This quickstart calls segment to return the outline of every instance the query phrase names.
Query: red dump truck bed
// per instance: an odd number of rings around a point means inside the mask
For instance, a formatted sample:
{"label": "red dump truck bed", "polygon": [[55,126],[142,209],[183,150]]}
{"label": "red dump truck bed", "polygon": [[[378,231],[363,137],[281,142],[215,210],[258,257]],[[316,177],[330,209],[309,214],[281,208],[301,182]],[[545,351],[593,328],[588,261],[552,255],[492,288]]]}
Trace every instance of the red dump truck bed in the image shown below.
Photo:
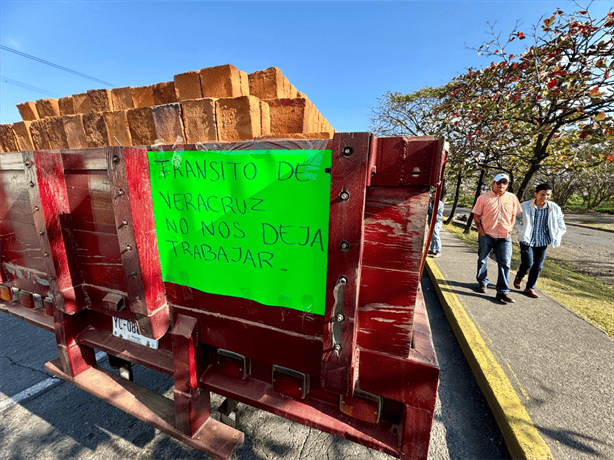
{"label": "red dump truck bed", "polygon": [[[261,140],[231,143],[0,153],[0,309],[55,333],[60,358],[46,364],[49,371],[213,457],[228,458],[244,438],[240,431],[211,417],[209,391],[228,397],[227,412],[239,401],[404,459],[427,458],[439,372],[419,283],[430,235],[426,217],[430,190],[440,191],[445,155],[443,140],[424,137],[377,138],[367,133],[337,133],[332,140]],[[174,377],[174,401],[156,394],[95,365],[95,349],[108,353],[112,364],[124,371],[135,363]]]}

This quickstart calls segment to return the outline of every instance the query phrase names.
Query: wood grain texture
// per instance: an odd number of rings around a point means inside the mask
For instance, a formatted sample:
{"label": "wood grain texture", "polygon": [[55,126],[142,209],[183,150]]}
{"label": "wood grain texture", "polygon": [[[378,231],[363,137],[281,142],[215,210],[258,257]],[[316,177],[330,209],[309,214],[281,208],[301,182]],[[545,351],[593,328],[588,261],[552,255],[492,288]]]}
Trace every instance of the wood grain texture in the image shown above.
{"label": "wood grain texture", "polygon": [[358,343],[360,347],[406,357],[410,350],[412,338],[413,313],[420,276],[420,263],[426,232],[428,201],[428,187],[368,187],[365,211],[365,229],[364,248],[361,281]]}
{"label": "wood grain texture", "polygon": [[34,151],[31,156],[27,154],[23,156],[27,165],[26,170],[26,176],[30,183],[30,200],[32,205],[35,225],[43,252],[43,259],[46,267],[45,271],[50,275],[50,293],[53,297],[55,307],[68,314],[74,314],[87,306],[78,300],[75,287],[83,284],[81,273],[71,232],[71,218],[61,156],[58,152],[44,152]]}
{"label": "wood grain texture", "polygon": [[[366,133],[349,133],[334,135],[331,175],[331,199],[329,225],[327,292],[322,370],[323,387],[338,394],[353,395],[356,375],[356,344],[358,297],[362,253],[363,249],[363,221],[368,164],[370,148],[370,135]],[[333,293],[335,285],[342,276],[347,281],[343,287],[343,304],[342,313],[340,350],[334,350],[334,322],[338,320],[335,316],[332,307],[335,301]]]}

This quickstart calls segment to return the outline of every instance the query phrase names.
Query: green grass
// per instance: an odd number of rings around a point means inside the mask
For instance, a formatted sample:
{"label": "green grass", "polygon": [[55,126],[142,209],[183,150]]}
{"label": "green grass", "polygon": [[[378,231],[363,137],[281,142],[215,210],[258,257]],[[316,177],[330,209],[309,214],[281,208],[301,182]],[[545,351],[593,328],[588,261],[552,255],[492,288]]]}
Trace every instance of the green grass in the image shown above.
{"label": "green grass", "polygon": [[[576,195],[572,195],[567,201],[563,207],[567,210],[581,212],[585,212],[587,211],[583,204],[583,197]],[[610,200],[603,202],[592,211],[604,212],[614,214],[614,199],[610,199]]]}
{"label": "green grass", "polygon": [[603,229],[614,230],[614,224],[604,223],[598,223],[590,221],[580,221],[581,225],[582,224],[590,227]]}
{"label": "green grass", "polygon": [[[552,260],[547,258],[543,266],[538,282],[538,288],[542,291],[594,325],[605,331],[614,340],[614,289],[606,284],[591,277],[577,272],[569,263]],[[478,251],[477,233],[473,231],[469,234],[464,234],[462,229],[450,224],[443,227]],[[511,273],[515,273],[520,264],[520,252],[518,246],[514,245],[512,257]]]}

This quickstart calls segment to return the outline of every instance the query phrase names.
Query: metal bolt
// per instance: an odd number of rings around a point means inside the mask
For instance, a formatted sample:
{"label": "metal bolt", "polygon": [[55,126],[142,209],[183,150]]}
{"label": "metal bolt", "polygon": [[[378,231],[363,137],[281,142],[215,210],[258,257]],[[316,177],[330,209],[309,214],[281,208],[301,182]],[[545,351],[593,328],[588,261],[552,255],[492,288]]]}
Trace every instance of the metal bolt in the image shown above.
{"label": "metal bolt", "polygon": [[345,285],[347,282],[347,278],[343,276],[342,275],[339,279],[339,283],[342,285]]}
{"label": "metal bolt", "polygon": [[38,206],[34,206],[34,211],[37,212],[39,211],[39,207]]}
{"label": "metal bolt", "polygon": [[346,191],[342,191],[340,195],[340,199],[343,201],[348,201],[350,196],[348,192]]}
{"label": "metal bolt", "polygon": [[348,157],[352,155],[353,154],[353,150],[352,147],[348,146],[346,146],[343,150],[343,152],[344,156]]}
{"label": "metal bolt", "polygon": [[137,272],[133,271],[132,273],[131,271],[131,276],[135,278],[137,277]]}
{"label": "metal bolt", "polygon": [[347,241],[342,241],[340,244],[340,249],[343,251],[345,251],[349,250],[350,245],[349,244]]}
{"label": "metal bolt", "polygon": [[128,244],[126,244],[126,248],[129,252],[130,251],[132,250],[132,246]]}
{"label": "metal bolt", "polygon": [[338,322],[343,322],[345,320],[345,316],[341,313],[337,315],[336,318]]}
{"label": "metal bolt", "polygon": [[48,257],[49,255],[46,251],[44,254],[45,257]]}
{"label": "metal bolt", "polygon": [[27,167],[31,167],[32,166],[32,162],[29,160],[27,160],[26,159],[25,164]]}
{"label": "metal bolt", "polygon": [[120,160],[118,156],[116,155],[114,155],[113,158],[113,163],[117,163],[115,164],[119,163]]}
{"label": "metal bolt", "polygon": [[135,299],[136,301],[140,301],[141,300],[140,296],[136,296]]}
{"label": "metal bolt", "polygon": [[128,223],[127,219],[123,219],[122,224],[124,226],[128,225]]}
{"label": "metal bolt", "polygon": [[125,193],[123,189],[119,189],[118,194],[120,196],[124,196]]}
{"label": "metal bolt", "polygon": [[342,347],[340,344],[335,344],[333,348],[335,352],[339,353],[341,351]]}
{"label": "metal bolt", "polygon": [[33,181],[30,181],[30,186],[33,187],[36,185]]}
{"label": "metal bolt", "polygon": [[41,230],[39,233],[40,236],[43,236],[44,234],[43,230],[42,232]]}

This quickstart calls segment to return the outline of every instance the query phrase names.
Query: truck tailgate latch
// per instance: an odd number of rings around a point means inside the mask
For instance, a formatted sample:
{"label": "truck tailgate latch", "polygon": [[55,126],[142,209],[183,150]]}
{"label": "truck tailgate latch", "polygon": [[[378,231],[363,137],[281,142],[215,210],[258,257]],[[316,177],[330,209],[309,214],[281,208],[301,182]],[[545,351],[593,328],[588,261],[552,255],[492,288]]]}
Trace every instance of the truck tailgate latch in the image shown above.
{"label": "truck tailgate latch", "polygon": [[346,319],[343,311],[344,303],[344,287],[347,283],[347,278],[341,276],[337,281],[334,290],[334,296],[335,302],[333,308],[333,312],[331,320],[332,326],[332,348],[337,355],[341,354],[342,344],[341,346],[342,338],[342,322]]}

